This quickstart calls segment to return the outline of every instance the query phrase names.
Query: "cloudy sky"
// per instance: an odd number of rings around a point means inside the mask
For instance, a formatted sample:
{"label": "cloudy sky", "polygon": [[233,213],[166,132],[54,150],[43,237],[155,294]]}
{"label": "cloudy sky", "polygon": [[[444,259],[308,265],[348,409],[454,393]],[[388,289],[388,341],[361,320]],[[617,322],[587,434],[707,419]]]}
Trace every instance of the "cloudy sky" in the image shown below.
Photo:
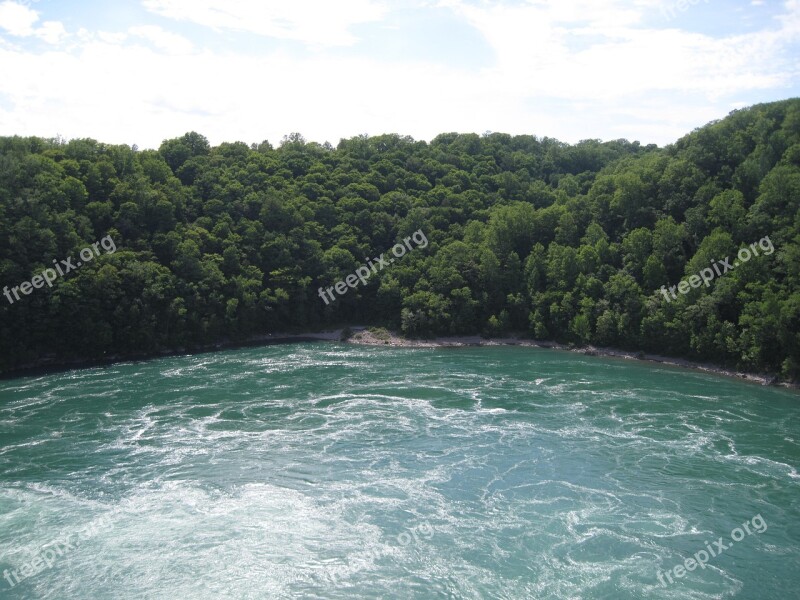
{"label": "cloudy sky", "polygon": [[503,132],[555,137],[568,142],[589,138],[638,140],[663,145],[734,109],[756,103],[800,96],[800,0],[279,0],[0,0],[0,134],[82,137],[149,147],[193,129],[212,141],[277,142],[295,130],[319,143],[362,134],[400,133],[427,140],[442,132]]}

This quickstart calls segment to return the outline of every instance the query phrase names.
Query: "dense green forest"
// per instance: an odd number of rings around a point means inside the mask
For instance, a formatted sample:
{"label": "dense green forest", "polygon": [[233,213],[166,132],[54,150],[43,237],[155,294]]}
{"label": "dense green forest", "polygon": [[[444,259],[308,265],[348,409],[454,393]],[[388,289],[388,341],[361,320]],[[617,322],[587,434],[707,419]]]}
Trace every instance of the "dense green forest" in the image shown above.
{"label": "dense green forest", "polygon": [[[519,332],[534,338],[647,351],[797,378],[800,365],[800,100],[795,99],[737,111],[663,148],[624,141],[585,141],[572,146],[553,139],[499,134],[442,134],[429,143],[397,135],[362,136],[323,146],[290,134],[279,145],[224,143],[214,148],[197,132],[165,141],[157,151],[85,140],[0,137],[0,286],[16,287],[104,238],[113,240],[115,252],[100,247],[91,261],[24,295],[0,297],[0,371],[39,361],[150,354],[164,349],[191,348],[270,332],[311,331],[335,324],[366,323],[401,329],[407,336]],[[331,303],[322,302],[317,289],[331,286],[420,229],[429,241]],[[769,235],[776,252],[761,255],[669,302],[661,291]]]}

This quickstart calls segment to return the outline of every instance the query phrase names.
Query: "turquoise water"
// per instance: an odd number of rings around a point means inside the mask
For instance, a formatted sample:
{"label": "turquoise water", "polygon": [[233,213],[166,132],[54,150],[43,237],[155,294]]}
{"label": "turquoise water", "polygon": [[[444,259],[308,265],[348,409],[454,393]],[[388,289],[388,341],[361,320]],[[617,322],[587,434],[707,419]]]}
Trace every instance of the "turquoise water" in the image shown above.
{"label": "turquoise water", "polygon": [[[687,371],[530,348],[390,349],[318,343],[243,349],[0,381],[0,572],[0,598],[70,599],[341,598],[693,598],[797,599],[800,582],[800,399],[795,393]],[[679,578],[674,568],[701,551],[713,550],[719,537],[727,548]]]}

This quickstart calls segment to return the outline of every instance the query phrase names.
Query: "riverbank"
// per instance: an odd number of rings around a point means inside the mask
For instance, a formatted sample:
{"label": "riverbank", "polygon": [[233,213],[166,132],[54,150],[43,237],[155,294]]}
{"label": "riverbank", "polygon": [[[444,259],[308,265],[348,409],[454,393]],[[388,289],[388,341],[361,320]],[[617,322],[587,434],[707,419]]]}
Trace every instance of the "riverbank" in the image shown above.
{"label": "riverbank", "polygon": [[477,346],[497,346],[502,345],[544,348],[571,352],[591,356],[643,361],[669,366],[691,369],[708,373],[734,378],[764,385],[772,385],[794,389],[800,389],[800,385],[781,381],[776,375],[750,373],[728,369],[711,364],[641,352],[632,352],[609,348],[601,348],[593,346],[569,346],[555,342],[533,340],[521,337],[486,338],[474,336],[440,337],[427,340],[408,339],[387,330],[363,329],[353,334],[347,341],[354,344],[417,348],[431,348]]}
{"label": "riverbank", "polygon": [[800,389],[800,384],[781,381],[775,374],[756,374],[728,369],[711,364],[652,354],[591,346],[578,347],[555,342],[534,340],[519,336],[496,338],[485,338],[477,335],[441,337],[426,339],[410,339],[385,329],[358,325],[316,332],[260,334],[238,341],[227,340],[194,348],[177,348],[149,354],[129,355],[111,355],[96,359],[57,360],[50,358],[45,358],[0,374],[0,379],[5,379],[42,374],[73,369],[106,366],[121,362],[149,360],[155,358],[212,352],[235,348],[320,341],[349,343],[357,345],[412,348],[446,348],[496,346],[513,346],[543,348],[576,353],[591,356],[643,361],[668,366],[684,368],[738,379],[766,386],[771,385],[793,389]]}
{"label": "riverbank", "polygon": [[224,340],[211,344],[207,344],[190,348],[181,347],[156,351],[149,353],[109,354],[101,357],[74,359],[60,359],[53,357],[45,357],[0,373],[0,379],[7,379],[44,374],[74,369],[107,366],[122,362],[133,362],[173,356],[191,355],[245,347],[320,341],[342,341],[342,328],[323,332],[259,334],[243,340]]}

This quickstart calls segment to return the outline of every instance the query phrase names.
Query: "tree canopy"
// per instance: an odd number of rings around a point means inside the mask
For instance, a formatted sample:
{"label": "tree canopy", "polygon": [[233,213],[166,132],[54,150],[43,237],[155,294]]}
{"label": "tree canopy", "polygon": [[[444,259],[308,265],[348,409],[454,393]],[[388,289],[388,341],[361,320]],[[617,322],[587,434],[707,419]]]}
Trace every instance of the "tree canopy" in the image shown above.
{"label": "tree canopy", "polygon": [[[164,142],[157,151],[85,140],[0,137],[0,286],[15,286],[108,235],[118,250],[104,255],[12,304],[0,295],[0,371],[45,359],[64,360],[148,354],[166,349],[193,348],[261,333],[320,329],[331,324],[368,323],[398,328],[410,336],[521,331],[537,338],[580,344],[593,343],[707,361],[754,371],[770,370],[796,380],[800,366],[800,100],[788,100],[737,111],[662,149],[633,142],[588,140],[572,145],[533,136],[441,134],[429,143],[398,135],[360,136],[332,145],[309,142],[295,132],[278,144],[224,143],[214,148],[197,132]],[[319,300],[316,289],[332,285],[418,229],[431,241],[328,305]],[[660,291],[768,235],[774,244],[775,254],[758,256],[704,286],[669,302]]]}

